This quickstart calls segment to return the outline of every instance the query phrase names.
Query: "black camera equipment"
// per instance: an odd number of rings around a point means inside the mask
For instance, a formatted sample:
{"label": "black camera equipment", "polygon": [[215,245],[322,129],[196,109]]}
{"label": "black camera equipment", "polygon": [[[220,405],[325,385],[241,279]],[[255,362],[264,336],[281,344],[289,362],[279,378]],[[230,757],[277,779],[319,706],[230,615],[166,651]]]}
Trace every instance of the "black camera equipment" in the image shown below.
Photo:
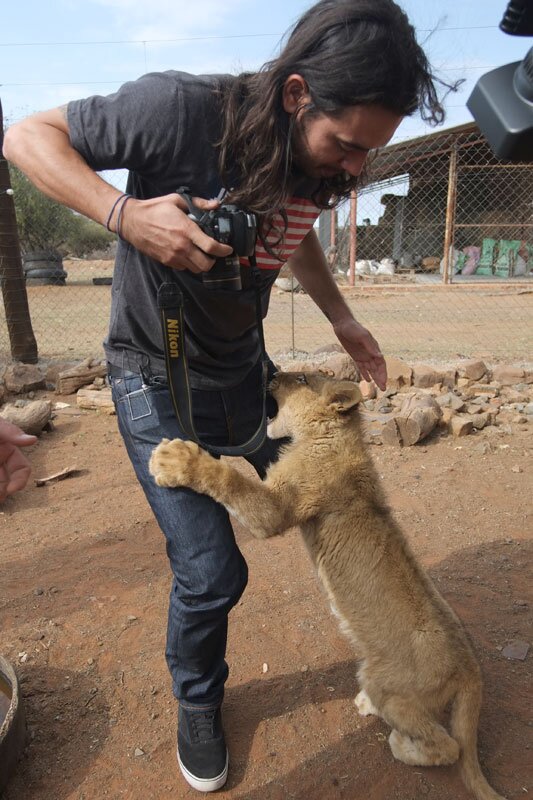
{"label": "black camera equipment", "polygon": [[[202,274],[202,280],[205,287],[211,289],[237,291],[242,289],[239,257],[248,257],[254,254],[257,235],[257,224],[255,215],[240,209],[236,206],[231,204],[222,204],[216,209],[208,211],[202,211],[193,205],[192,198],[188,187],[181,187],[176,191],[187,203],[189,212],[188,216],[197,223],[206,234],[217,241],[228,245],[233,248],[233,252],[230,256],[223,258],[217,258],[213,267],[207,272]],[[221,202],[226,193],[223,188],[217,199]]]}
{"label": "black camera equipment", "polygon": [[[256,432],[244,444],[231,446],[213,446],[202,442],[197,435],[194,424],[185,341],[184,308],[185,299],[178,282],[166,281],[158,289],[158,306],[161,316],[167,378],[175,413],[181,428],[187,438],[215,455],[249,455],[257,451],[263,444],[267,435],[267,420],[266,403],[268,383],[268,360],[265,347],[260,286],[261,279],[255,256],[257,227],[255,215],[242,211],[233,205],[222,205],[213,211],[203,212],[193,206],[189,189],[183,188],[177,191],[187,202],[190,218],[197,222],[207,235],[234,248],[234,254],[226,259],[217,259],[210,272],[203,274],[202,278],[205,288],[238,290],[242,289],[239,256],[248,257],[255,294],[255,305],[262,366],[261,388],[262,392],[262,417]],[[217,199],[222,200],[225,194],[224,189]]]}
{"label": "black camera equipment", "polygon": [[[504,65],[482,76],[478,81],[467,102],[467,106],[494,153],[499,158],[515,162],[533,162],[533,46],[521,62],[516,62]],[[510,0],[499,28],[506,33],[517,36],[533,36],[533,0]]]}

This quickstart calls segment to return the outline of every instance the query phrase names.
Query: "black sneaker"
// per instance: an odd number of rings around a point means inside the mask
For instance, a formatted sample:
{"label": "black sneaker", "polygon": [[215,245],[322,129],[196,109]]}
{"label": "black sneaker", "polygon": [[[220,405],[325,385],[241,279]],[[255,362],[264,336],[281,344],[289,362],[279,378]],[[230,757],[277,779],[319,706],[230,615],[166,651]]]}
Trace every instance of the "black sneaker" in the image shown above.
{"label": "black sneaker", "polygon": [[180,705],[178,713],[178,747],[177,752],[178,762],[182,773],[189,784],[195,789],[202,792],[209,792],[218,790],[226,783],[228,770],[228,755],[222,726],[221,711],[220,707],[209,709],[186,707]]}

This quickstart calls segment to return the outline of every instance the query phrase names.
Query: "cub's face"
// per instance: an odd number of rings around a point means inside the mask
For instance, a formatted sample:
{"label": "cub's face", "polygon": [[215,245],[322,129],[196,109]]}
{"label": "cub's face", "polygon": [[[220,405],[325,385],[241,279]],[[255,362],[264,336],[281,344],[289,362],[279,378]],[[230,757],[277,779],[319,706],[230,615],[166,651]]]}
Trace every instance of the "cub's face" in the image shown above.
{"label": "cub's face", "polygon": [[268,432],[269,438],[294,437],[312,429],[316,432],[317,425],[331,427],[332,422],[344,422],[349,414],[356,413],[356,408],[362,397],[358,386],[355,382],[335,380],[316,373],[299,373],[281,372],[276,374],[270,384],[269,388],[278,405],[278,413],[269,423]]}

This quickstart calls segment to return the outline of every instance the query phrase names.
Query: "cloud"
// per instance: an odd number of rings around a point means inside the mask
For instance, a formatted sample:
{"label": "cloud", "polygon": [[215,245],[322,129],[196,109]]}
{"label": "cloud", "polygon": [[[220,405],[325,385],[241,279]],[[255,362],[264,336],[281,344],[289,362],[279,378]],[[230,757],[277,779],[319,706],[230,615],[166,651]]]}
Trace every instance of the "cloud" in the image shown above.
{"label": "cloud", "polygon": [[165,39],[206,35],[218,35],[222,25],[244,4],[245,0],[196,0],[153,0],[149,3],[144,0],[92,0],[96,4],[107,9],[113,17],[113,22],[125,33],[125,37],[146,41],[152,39]]}

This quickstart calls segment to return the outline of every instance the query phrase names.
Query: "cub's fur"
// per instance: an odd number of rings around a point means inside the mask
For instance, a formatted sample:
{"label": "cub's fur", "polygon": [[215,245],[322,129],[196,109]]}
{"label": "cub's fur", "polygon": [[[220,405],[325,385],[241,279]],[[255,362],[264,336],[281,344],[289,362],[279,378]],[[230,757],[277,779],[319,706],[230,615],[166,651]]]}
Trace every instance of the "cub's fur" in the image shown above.
{"label": "cub's fur", "polygon": [[[388,740],[394,757],[410,765],[450,765],[459,759],[464,782],[478,800],[504,800],[489,786],[480,769],[477,753],[477,730],[482,688],[480,670],[461,624],[416,560],[388,508],[371,461],[363,443],[357,406],[361,396],[356,383],[333,381],[322,376],[279,373],[270,387],[280,408],[268,431],[273,438],[288,436],[292,439],[262,482],[248,478],[223,461],[217,460],[191,442],[163,440],[153,453],[149,468],[159,486],[186,486],[209,495],[224,506],[258,538],[270,537],[298,524],[341,627],[352,640],[361,659],[358,676],[361,690],[355,701],[361,714],[378,714],[393,728]],[[440,722],[446,706],[451,705],[451,735]]]}

